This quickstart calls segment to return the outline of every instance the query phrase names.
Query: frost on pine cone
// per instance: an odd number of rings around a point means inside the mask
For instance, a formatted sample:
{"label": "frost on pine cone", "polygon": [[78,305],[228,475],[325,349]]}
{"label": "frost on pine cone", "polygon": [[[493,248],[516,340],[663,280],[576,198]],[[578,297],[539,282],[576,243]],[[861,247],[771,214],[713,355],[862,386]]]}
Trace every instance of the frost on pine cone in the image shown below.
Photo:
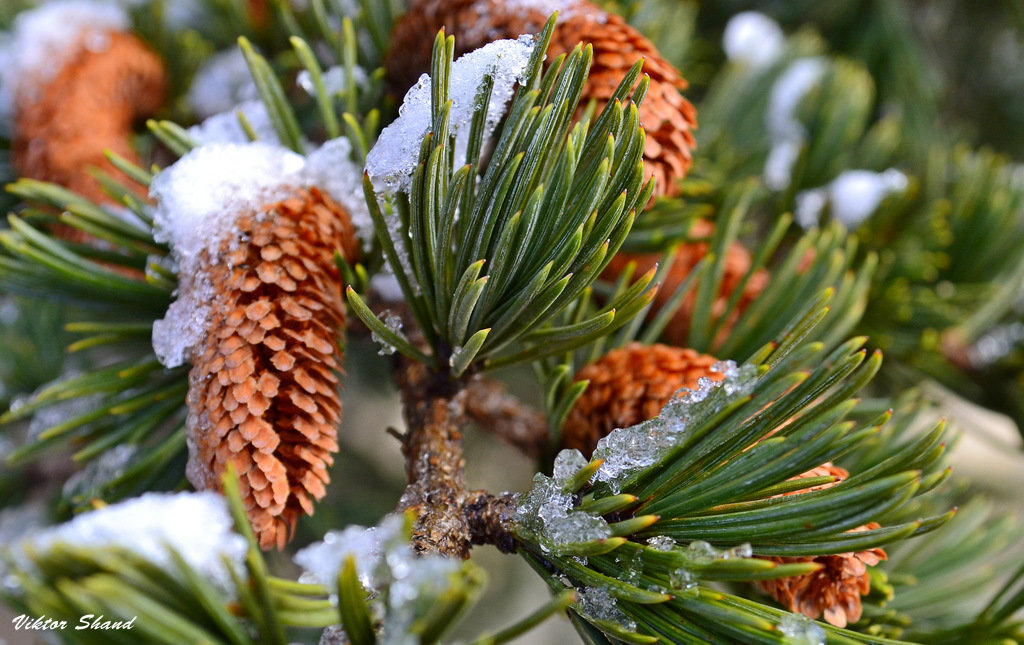
{"label": "frost on pine cone", "polygon": [[619,16],[605,11],[585,0],[567,0],[556,2],[517,2],[513,0],[412,0],[406,14],[397,22],[392,35],[392,45],[385,64],[392,89],[401,96],[429,68],[434,34],[443,27],[447,33],[455,36],[456,57],[493,41],[539,32],[552,12],[559,10],[559,17],[547,54],[549,62],[582,42],[593,45],[593,64],[579,104],[584,108],[592,98],[600,110],[633,64],[644,58],[643,72],[651,78],[649,90],[639,110],[640,121],[646,132],[644,163],[647,178],[656,178],[656,195],[675,195],[678,191],[677,183],[689,169],[695,140],[691,131],[696,127],[696,110],[679,92],[688,86],[678,71],[660,55],[653,45]]}
{"label": "frost on pine cone", "polygon": [[[757,586],[789,609],[815,619],[823,615],[826,621],[838,627],[843,627],[860,619],[862,612],[860,597],[870,591],[870,576],[866,569],[888,558],[886,552],[879,547],[870,550],[814,557],[772,557],[764,558],[779,563],[815,562],[823,566],[820,570],[808,574],[756,582]],[[828,487],[847,478],[849,474],[846,470],[831,463],[826,463],[793,479],[826,476],[835,477],[835,482],[805,489],[788,494],[804,493]],[[872,522],[852,530],[853,532],[877,529],[879,524]]]}
{"label": "frost on pine cone", "polygon": [[[709,252],[709,242],[701,241],[681,244],[676,251],[672,265],[654,299],[654,312],[664,306],[680,285]],[[750,269],[752,260],[750,252],[737,241],[728,246],[724,260],[724,268],[719,292],[712,306],[711,313],[716,320],[723,315],[730,299]],[[752,274],[745,285],[736,306],[722,326],[713,343],[716,347],[728,336],[737,318],[760,294],[766,287],[771,276],[765,269],[759,269]],[[662,333],[666,341],[676,345],[686,345],[696,299],[696,289],[690,289]],[[603,274],[606,279],[615,279],[631,261],[636,263],[635,274],[643,274],[662,260],[662,255],[658,253],[633,254],[629,253],[618,253],[609,263]],[[713,225],[701,219],[690,232],[699,237],[709,237],[713,231]]]}
{"label": "frost on pine cone", "polygon": [[574,381],[588,380],[589,384],[574,406],[566,420],[562,436],[563,447],[578,449],[589,458],[600,439],[615,429],[631,426],[656,416],[675,393],[681,388],[696,389],[700,378],[706,377],[716,381],[723,380],[724,374],[710,369],[719,361],[715,357],[698,353],[691,349],[658,344],[646,345],[635,342],[609,352],[599,359],[581,368],[575,376]]}
{"label": "frost on pine cone", "polygon": [[80,42],[69,46],[75,51],[50,79],[41,75],[21,80],[15,100],[12,149],[12,163],[21,176],[57,183],[94,201],[109,201],[98,182],[85,171],[91,166],[96,167],[130,184],[130,180],[107,161],[103,151],[110,150],[132,161],[136,158],[130,143],[133,122],[142,116],[153,113],[162,105],[167,89],[167,76],[161,59],[133,35],[112,31],[83,35]]}
{"label": "frost on pine cone", "polygon": [[356,241],[348,213],[316,188],[295,190],[293,196],[237,218],[234,233],[222,241],[216,258],[204,258],[204,268],[213,287],[213,305],[203,341],[193,350],[189,380],[189,428],[195,443],[189,466],[189,479],[199,489],[215,488],[229,462],[239,474],[244,503],[262,548],[283,547],[293,533],[299,515],[313,513],[313,501],[323,498],[333,454],[338,450],[336,430],[341,418],[341,402],[337,389],[343,356],[336,340],[346,324],[341,283],[333,257],[336,249],[351,259],[356,251]]}

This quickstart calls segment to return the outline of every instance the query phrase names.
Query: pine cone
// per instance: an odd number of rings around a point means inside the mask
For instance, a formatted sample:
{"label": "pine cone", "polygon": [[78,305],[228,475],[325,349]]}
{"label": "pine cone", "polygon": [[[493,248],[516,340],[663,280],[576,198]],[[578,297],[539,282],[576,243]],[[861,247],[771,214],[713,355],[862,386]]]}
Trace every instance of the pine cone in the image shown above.
{"label": "pine cone", "polygon": [[576,402],[563,427],[562,440],[563,447],[578,449],[589,458],[600,439],[616,428],[628,427],[656,416],[676,391],[682,388],[696,389],[700,378],[706,377],[718,382],[725,376],[710,369],[719,361],[715,358],[689,349],[658,344],[645,345],[635,342],[609,352],[599,359],[581,368],[574,377],[576,381],[589,380],[588,387]]}
{"label": "pine cone", "polygon": [[85,170],[91,166],[97,167],[131,186],[131,180],[113,167],[105,158],[103,151],[109,149],[128,159],[136,159],[130,144],[133,123],[138,117],[152,113],[162,105],[166,93],[167,76],[161,59],[132,34],[108,32],[102,36],[107,42],[105,49],[95,50],[96,34],[90,34],[86,42],[71,45],[76,51],[51,79],[26,88],[27,82],[20,83],[13,125],[12,163],[21,176],[57,183],[94,201],[109,201],[98,183]]}
{"label": "pine cone", "polygon": [[341,401],[336,388],[343,357],[336,340],[346,324],[341,284],[333,256],[336,248],[353,260],[357,243],[348,213],[316,188],[296,190],[293,197],[238,218],[233,234],[221,242],[217,258],[204,257],[203,268],[214,288],[213,306],[204,340],[193,350],[189,392],[189,430],[195,442],[189,465],[189,478],[197,488],[217,488],[227,464],[232,463],[240,476],[244,503],[262,548],[283,547],[293,533],[299,514],[313,512],[313,501],[323,498],[333,454],[338,450],[336,430],[341,418]]}
{"label": "pine cone", "polygon": [[[639,110],[640,121],[647,134],[644,156],[646,176],[656,178],[656,195],[674,195],[678,193],[677,181],[685,176],[691,162],[691,151],[695,144],[692,131],[696,126],[696,110],[679,92],[688,86],[678,71],[659,54],[653,45],[619,16],[605,11],[585,0],[553,3],[563,6],[547,54],[549,62],[582,42],[592,44],[594,56],[589,78],[581,98],[581,107],[595,98],[599,111],[611,96],[628,70],[637,60],[644,59],[643,72],[650,77],[650,89]],[[434,34],[442,27],[456,39],[456,57],[495,40],[512,38],[541,31],[551,11],[539,8],[537,3],[519,3],[502,0],[412,0],[406,14],[396,23],[392,36],[392,46],[385,63],[391,88],[400,96],[415,83],[422,73],[429,71]]]}
{"label": "pine cone", "polygon": [[[679,246],[671,268],[655,297],[652,315],[664,306],[678,287],[708,253],[709,242],[690,242]],[[724,271],[718,296],[712,306],[712,315],[715,320],[721,317],[732,295],[751,266],[752,258],[748,250],[739,243],[735,242],[728,247],[724,263]],[[771,276],[765,269],[758,269],[750,277],[737,304],[713,341],[713,346],[718,346],[727,338],[740,315],[765,289]],[[695,287],[683,299],[664,331],[663,336],[667,342],[677,345],[687,345],[690,326],[696,299]],[[642,254],[620,253],[612,258],[602,275],[606,279],[615,280],[631,261],[636,263],[636,274],[641,275],[655,266],[663,258],[659,253]],[[709,222],[698,222],[695,231],[699,237],[709,236],[713,229]]]}
{"label": "pine cone", "polygon": [[[866,568],[888,558],[886,552],[881,547],[863,551],[813,557],[769,557],[763,558],[780,564],[789,563],[816,562],[822,565],[821,569],[810,574],[756,582],[757,587],[774,598],[790,610],[815,619],[823,615],[828,623],[841,628],[860,619],[862,612],[860,597],[870,591],[870,578]],[[785,494],[789,495],[827,488],[850,476],[846,470],[829,462],[800,475],[793,479],[799,479],[829,475],[837,478],[836,482],[824,484]],[[880,528],[879,524],[872,522],[852,530],[856,532]]]}

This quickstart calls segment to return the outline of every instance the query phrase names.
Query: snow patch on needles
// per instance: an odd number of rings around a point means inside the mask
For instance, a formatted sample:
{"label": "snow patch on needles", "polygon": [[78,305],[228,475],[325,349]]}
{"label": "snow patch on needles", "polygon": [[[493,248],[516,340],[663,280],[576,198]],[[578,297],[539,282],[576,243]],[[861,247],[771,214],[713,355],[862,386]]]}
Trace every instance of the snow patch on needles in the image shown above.
{"label": "snow patch on needles", "polygon": [[[449,85],[449,95],[452,102],[449,127],[456,138],[454,157],[457,168],[463,163],[468,145],[469,132],[475,109],[474,100],[484,75],[490,75],[495,82],[488,106],[484,132],[484,141],[489,137],[505,112],[506,106],[512,96],[515,85],[524,79],[535,38],[527,35],[514,40],[495,41],[462,56],[452,64]],[[418,163],[421,141],[432,125],[431,101],[432,83],[430,75],[424,74],[406,94],[399,111],[399,117],[382,131],[375,145],[368,154],[366,168],[378,192],[406,192],[411,188],[413,174]]]}
{"label": "snow patch on needles", "polygon": [[766,126],[772,142],[772,147],[766,160],[764,171],[765,183],[772,191],[783,191],[790,185],[792,168],[807,138],[806,129],[796,116],[796,112],[804,98],[821,78],[826,70],[826,62],[822,57],[798,59],[789,66],[773,85],[766,114]]}
{"label": "snow patch on needles", "polygon": [[205,61],[194,76],[187,98],[189,104],[199,117],[206,118],[231,110],[238,104],[259,99],[259,93],[241,50],[238,47],[215,54]]}
{"label": "snow patch on needles", "polygon": [[[348,80],[345,67],[341,66],[332,66],[322,72],[321,79],[325,92],[330,96],[344,92],[347,87]],[[298,86],[311,96],[316,96],[316,90],[311,73],[307,70],[302,70],[298,75],[296,81]],[[368,80],[368,75],[362,67],[356,66],[352,70],[352,79],[356,86],[365,86]]]}
{"label": "snow patch on needles", "polygon": [[35,98],[32,94],[55,77],[68,60],[83,48],[93,51],[102,51],[109,46],[108,32],[127,30],[130,25],[129,17],[123,9],[113,2],[97,0],[55,0],[18,14],[13,23],[10,34],[0,43],[0,120],[6,121],[13,113],[16,101]]}
{"label": "snow patch on needles", "polygon": [[785,45],[785,37],[781,28],[774,20],[762,13],[754,11],[746,11],[734,15],[727,24],[723,36],[723,48],[728,59],[732,62],[747,66],[754,70],[761,70],[771,65],[781,56]]}
{"label": "snow patch on needles", "polygon": [[223,112],[213,115],[202,122],[187,129],[189,135],[199,146],[217,143],[231,143],[242,144],[249,143],[250,139],[239,118],[239,112],[243,115],[256,137],[257,141],[275,144],[280,144],[280,139],[264,104],[261,100],[255,99],[235,105]]}
{"label": "snow patch on needles", "polygon": [[855,229],[875,212],[883,200],[889,195],[902,192],[907,188],[908,180],[905,174],[895,169],[889,169],[881,173],[865,170],[846,170],[824,187],[802,191],[796,196],[794,214],[797,223],[806,229],[818,225],[821,214],[828,203],[832,217],[844,224],[849,229]]}
{"label": "snow patch on needles", "polygon": [[365,198],[362,184],[363,172],[351,159],[352,147],[347,138],[339,137],[328,141],[308,156],[306,162],[311,183],[327,193],[335,201],[348,211],[358,238],[362,241],[364,250],[370,252],[375,238],[374,225]]}
{"label": "snow patch on needles", "polygon": [[697,389],[682,389],[665,405],[657,417],[634,426],[614,430],[598,442],[592,458],[604,460],[596,475],[596,480],[608,484],[613,494],[619,494],[622,484],[635,474],[653,465],[687,436],[691,428],[717,413],[731,400],[749,394],[756,382],[756,367],[749,365],[738,367],[733,361],[723,361],[712,366],[711,370],[725,375],[723,380],[715,381],[706,377],[699,379]]}
{"label": "snow patch on needles", "polygon": [[28,555],[29,551],[43,555],[59,543],[85,549],[115,547],[127,549],[168,570],[175,568],[166,546],[172,547],[192,568],[225,590],[231,590],[234,585],[222,559],[226,559],[238,574],[245,574],[244,562],[248,547],[246,540],[233,531],[233,522],[225,499],[219,494],[210,491],[195,493],[150,493],[77,516],[69,522],[29,535],[14,547],[12,553],[17,567],[28,570],[35,569]]}
{"label": "snow patch on needles", "polygon": [[170,243],[179,271],[178,299],[172,303],[163,319],[153,322],[153,346],[158,358],[165,366],[172,367],[185,363],[191,348],[202,339],[213,290],[204,276],[199,263],[204,253],[213,256],[226,236],[230,235],[238,216],[287,197],[294,189],[306,185],[305,158],[282,148],[261,143],[243,144],[212,144],[194,149],[155,177],[149,193],[157,202],[154,217],[156,241]]}
{"label": "snow patch on needles", "polygon": [[294,561],[305,571],[303,578],[335,589],[339,575],[349,555],[353,556],[360,581],[376,601],[382,603],[381,598],[386,597],[386,606],[376,607],[384,613],[382,643],[406,643],[414,618],[432,604],[449,586],[449,577],[461,569],[461,561],[439,556],[418,556],[412,549],[405,532],[405,521],[403,516],[395,514],[387,517],[376,527],[351,526],[342,531],[330,531],[322,541],[300,550],[294,557]]}

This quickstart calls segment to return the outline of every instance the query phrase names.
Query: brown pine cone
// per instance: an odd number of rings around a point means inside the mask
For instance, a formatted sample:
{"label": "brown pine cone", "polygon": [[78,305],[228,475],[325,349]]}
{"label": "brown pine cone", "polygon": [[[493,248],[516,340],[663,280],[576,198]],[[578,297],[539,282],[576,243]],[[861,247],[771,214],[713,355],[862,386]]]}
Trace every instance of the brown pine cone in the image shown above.
{"label": "brown pine cone", "polygon": [[189,478],[198,489],[217,488],[227,464],[232,463],[241,477],[241,489],[248,516],[263,548],[283,547],[292,535],[299,515],[313,513],[313,501],[323,498],[333,454],[338,450],[336,430],[341,418],[341,401],[337,391],[343,356],[337,341],[346,321],[341,282],[333,257],[336,248],[352,260],[358,245],[348,213],[316,188],[298,190],[289,198],[238,218],[231,235],[222,241],[216,258],[205,256],[202,266],[214,288],[213,305],[203,341],[193,349],[189,379],[189,430],[196,444],[189,465]]}
{"label": "brown pine cone", "polygon": [[[686,242],[678,248],[671,268],[654,299],[653,315],[664,306],[678,287],[708,253],[709,242]],[[737,241],[728,247],[724,263],[724,271],[718,295],[712,305],[712,315],[715,320],[721,317],[732,295],[751,266],[752,258],[750,252]],[[727,338],[740,315],[766,288],[771,275],[764,269],[758,269],[750,277],[737,304],[713,341],[713,346],[717,347]],[[666,342],[677,345],[686,345],[696,300],[696,288],[692,288],[682,301],[663,333]],[[636,263],[635,275],[641,275],[655,266],[663,258],[659,253],[642,254],[620,253],[614,256],[602,274],[603,279],[615,280],[631,261]],[[713,230],[710,223],[701,221],[695,228],[695,235],[702,237],[710,235]]]}
{"label": "brown pine cone", "polygon": [[512,38],[540,31],[553,9],[562,8],[547,54],[549,62],[582,42],[592,44],[594,56],[589,78],[581,98],[581,107],[594,98],[600,111],[630,67],[643,57],[643,72],[650,77],[650,89],[639,110],[640,121],[647,134],[644,158],[647,178],[656,178],[656,195],[674,195],[678,193],[677,181],[684,177],[690,165],[695,140],[691,131],[696,127],[696,110],[679,92],[688,86],[677,70],[660,55],[652,44],[618,15],[608,13],[586,0],[569,0],[550,4],[552,9],[542,8],[538,2],[521,3],[504,0],[412,0],[407,12],[396,24],[392,34],[392,47],[385,61],[389,82],[395,93],[401,95],[429,70],[434,35],[442,27],[456,39],[456,57],[495,40]]}
{"label": "brown pine cone", "polygon": [[701,354],[691,349],[669,346],[660,344],[646,345],[635,342],[609,352],[599,359],[581,368],[574,377],[575,381],[589,380],[589,385],[573,407],[563,427],[562,444],[564,448],[578,449],[589,459],[600,439],[615,429],[631,426],[654,417],[680,388],[696,389],[700,378],[706,377],[719,382],[724,374],[710,370],[718,361],[715,357]]}
{"label": "brown pine cone", "polygon": [[167,87],[167,76],[161,59],[133,35],[117,32],[105,32],[106,45],[101,51],[94,48],[95,33],[89,36],[90,47],[83,42],[72,46],[76,51],[50,80],[33,85],[24,80],[20,85],[13,125],[12,162],[19,175],[62,185],[94,201],[109,201],[98,183],[85,170],[93,165],[132,186],[131,180],[113,167],[105,158],[103,151],[109,149],[128,159],[136,159],[130,144],[133,121],[157,110],[163,103]]}
{"label": "brown pine cone", "polygon": [[[866,569],[888,558],[886,552],[879,547],[870,550],[814,557],[769,557],[763,558],[780,564],[789,563],[813,562],[823,565],[821,569],[810,574],[757,582],[756,586],[793,612],[798,612],[812,619],[822,617],[830,624],[842,628],[859,620],[862,614],[861,596],[870,592],[870,577]],[[822,476],[834,476],[836,481],[785,494],[790,495],[828,488],[850,476],[847,470],[828,462],[792,479],[800,479]],[[850,531],[855,532],[877,529],[879,524],[872,522]]]}

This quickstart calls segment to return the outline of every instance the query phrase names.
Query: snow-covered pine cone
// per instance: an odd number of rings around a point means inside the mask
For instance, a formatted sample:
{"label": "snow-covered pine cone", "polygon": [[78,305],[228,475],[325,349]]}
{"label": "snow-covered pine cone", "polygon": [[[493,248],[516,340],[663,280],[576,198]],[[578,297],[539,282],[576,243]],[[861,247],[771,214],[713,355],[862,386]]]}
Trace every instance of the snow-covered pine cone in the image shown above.
{"label": "snow-covered pine cone", "polygon": [[[633,343],[613,351],[578,370],[574,380],[590,380],[588,386],[570,413],[563,428],[562,443],[563,448],[576,448],[589,458],[600,439],[616,428],[630,426],[657,416],[679,387],[695,389],[703,376],[719,381],[725,376],[710,369],[718,359],[685,348]],[[823,615],[826,621],[841,628],[860,619],[862,611],[860,596],[870,591],[870,577],[865,568],[887,558],[884,549],[876,548],[865,551],[812,557],[765,557],[778,563],[815,562],[822,568],[810,574],[757,582],[757,586],[790,610],[815,619]],[[826,476],[835,477],[834,481],[787,494],[802,493],[829,487],[849,477],[847,470],[827,462],[792,479]],[[878,528],[879,524],[873,522],[852,530],[861,531]]]}
{"label": "snow-covered pine cone", "polygon": [[240,476],[244,504],[262,548],[283,547],[293,533],[299,515],[313,513],[313,501],[323,498],[333,454],[338,450],[336,429],[340,421],[342,404],[337,390],[343,357],[337,341],[346,324],[342,285],[333,255],[336,249],[352,260],[358,247],[348,212],[316,188],[294,190],[293,196],[237,218],[232,234],[221,242],[216,258],[203,257],[202,267],[213,287],[212,308],[202,342],[193,349],[189,379],[189,430],[194,439],[188,476],[197,489],[216,488],[228,463],[232,463]]}
{"label": "snow-covered pine cone", "polygon": [[[673,264],[655,296],[653,312],[660,310],[679,286],[709,252],[709,242],[701,241],[681,244],[675,254]],[[728,247],[724,261],[724,269],[719,292],[712,305],[712,316],[716,319],[722,315],[730,299],[751,267],[752,258],[750,253],[741,243],[735,242]],[[713,341],[713,346],[718,346],[731,332],[733,326],[740,315],[766,288],[770,279],[770,273],[764,269],[758,269],[750,277],[736,306],[722,326],[717,336]],[[696,299],[695,287],[685,296],[663,332],[664,340],[675,345],[686,345]],[[630,262],[636,262],[635,275],[641,275],[655,266],[663,258],[661,253],[619,253],[612,258],[601,277],[614,281]],[[711,236],[714,227],[708,222],[701,220],[694,228],[695,234],[700,237]]]}
{"label": "snow-covered pine cone", "polygon": [[673,195],[678,192],[677,183],[688,171],[695,142],[692,131],[696,126],[696,110],[679,92],[688,86],[678,71],[660,55],[653,45],[619,16],[605,11],[585,0],[412,0],[406,14],[396,23],[392,36],[392,45],[385,64],[392,89],[400,96],[429,70],[434,35],[442,27],[456,39],[456,57],[495,40],[512,38],[540,31],[550,14],[558,9],[559,17],[547,54],[549,62],[582,42],[592,44],[594,56],[589,78],[581,98],[581,107],[594,98],[600,111],[630,67],[643,57],[643,72],[650,77],[650,88],[639,110],[640,121],[647,134],[644,155],[646,176],[656,178],[656,195]]}
{"label": "snow-covered pine cone", "polygon": [[589,458],[600,439],[615,429],[631,426],[656,416],[677,390],[682,388],[697,389],[699,378],[706,377],[719,382],[725,375],[710,368],[719,361],[715,357],[702,354],[690,349],[659,344],[647,345],[635,342],[609,352],[597,360],[582,367],[574,377],[575,381],[589,380],[589,384],[570,412],[563,427],[562,444],[564,448],[577,449]]}
{"label": "snow-covered pine cone", "polygon": [[12,132],[12,163],[20,176],[57,183],[96,202],[110,201],[98,183],[87,171],[90,166],[97,167],[131,185],[131,181],[106,160],[103,152],[108,149],[130,160],[136,159],[131,143],[132,125],[138,118],[155,112],[164,102],[168,79],[162,60],[135,36],[122,31],[83,34],[77,42],[65,46],[75,49],[51,78],[21,79],[15,101]]}

